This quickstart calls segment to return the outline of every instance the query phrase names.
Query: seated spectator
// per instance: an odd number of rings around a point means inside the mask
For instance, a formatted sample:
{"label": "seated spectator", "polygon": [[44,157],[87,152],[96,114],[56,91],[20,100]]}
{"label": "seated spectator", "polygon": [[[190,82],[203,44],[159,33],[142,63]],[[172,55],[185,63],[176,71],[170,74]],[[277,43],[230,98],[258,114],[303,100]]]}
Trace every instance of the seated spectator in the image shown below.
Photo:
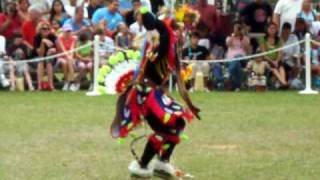
{"label": "seated spectator", "polygon": [[27,63],[22,63],[18,61],[21,60],[27,59],[27,58],[29,55],[28,48],[23,42],[22,34],[18,33],[16,33],[14,38],[13,40],[13,44],[7,49],[7,53],[16,63],[14,68],[16,72],[18,77],[24,76],[25,81],[26,80],[28,87],[30,91],[34,91],[34,88],[32,84],[32,81],[29,70],[29,67]]}
{"label": "seated spectator", "polygon": [[73,34],[78,35],[85,32],[89,34],[91,34],[93,32],[93,28],[91,26],[90,22],[86,19],[84,19],[84,12],[82,7],[77,7],[75,11],[76,13],[76,15],[74,17],[67,20],[66,20],[65,24],[71,24],[72,28],[72,30]]}
{"label": "seated spectator", "polygon": [[101,3],[100,5],[97,1],[98,0],[89,0],[89,3],[87,7],[86,6],[88,14],[88,19],[89,19],[91,20],[93,15],[95,12],[97,10],[103,7]]}
{"label": "seated spectator", "polygon": [[50,11],[52,4],[52,0],[29,0],[29,2],[31,5],[31,7],[33,7],[38,10],[37,11],[41,13],[41,16],[49,17],[47,16],[50,12]]}
{"label": "seated spectator", "polygon": [[61,26],[65,23],[64,22],[68,19],[68,16],[64,8],[63,4],[61,0],[54,0],[52,4],[52,7],[50,11],[49,21],[52,22],[53,20],[57,20]]}
{"label": "seated spectator", "polygon": [[17,9],[20,19],[21,17],[22,22],[23,22],[29,18],[28,7],[29,9],[30,4],[28,0],[19,0],[17,4]]}
{"label": "seated spectator", "polygon": [[[61,66],[64,74],[64,85],[62,89],[63,91],[67,91],[69,90],[74,91],[76,90],[75,86],[71,86],[71,84],[74,80],[74,53],[69,53],[65,55],[58,58],[58,62]],[[57,41],[57,45],[59,52],[64,53],[76,48],[77,39],[72,33],[72,28],[70,24],[63,24],[65,25],[61,28],[63,29],[63,34],[58,37]]]}
{"label": "seated spectator", "polygon": [[108,58],[111,54],[115,52],[115,48],[113,39],[112,39],[108,36],[106,36],[103,30],[104,29],[97,29],[95,34],[98,35],[99,35],[100,44],[99,45],[99,49],[100,61],[101,65],[103,65],[107,63]]}
{"label": "seated spectator", "polygon": [[309,28],[309,33],[310,31],[311,35],[316,36],[320,36],[320,21],[316,21],[314,22],[313,22]]}
{"label": "seated spectator", "polygon": [[132,10],[128,11],[125,16],[125,22],[128,27],[129,27],[137,20],[136,16],[139,11],[139,10],[142,5],[141,6],[141,1],[139,0],[132,0]]}
{"label": "seated spectator", "polygon": [[147,32],[145,28],[142,23],[142,18],[141,13],[137,11],[135,14],[136,21],[132,24],[130,26],[129,30],[133,37],[133,41],[132,43],[135,48],[140,49],[142,45],[143,41],[143,40],[147,34]]}
{"label": "seated spectator", "polygon": [[312,22],[319,20],[319,16],[320,17],[318,13],[312,8],[312,1],[310,0],[303,0],[302,7],[301,11],[297,14],[297,18],[301,18],[304,19],[308,26],[310,26]]}
{"label": "seated spectator", "polygon": [[[271,68],[270,67],[269,65],[265,60],[264,62],[263,57],[260,56],[260,57],[255,58],[255,60],[251,60],[247,65],[245,69],[248,73],[248,85],[249,87],[254,89],[257,91],[264,91],[266,87],[267,78],[266,77],[266,71]],[[259,50],[256,51],[257,55],[258,54],[262,52]]]}
{"label": "seated spectator", "polygon": [[[290,82],[296,78],[299,74],[301,68],[300,57],[300,47],[301,46],[297,45],[290,48],[284,49],[283,52],[283,59],[284,65],[286,72],[287,76],[287,80]],[[298,42],[298,37],[291,33],[291,24],[289,23],[284,23],[282,29],[281,38],[284,44],[284,46],[287,46]]]}
{"label": "seated spectator", "polygon": [[[0,13],[0,35],[2,35],[8,40],[13,38],[15,32],[21,32],[21,28],[22,22],[21,18],[19,16],[16,5],[14,2],[8,2],[6,5],[6,10],[4,13]],[[7,46],[9,45],[11,41],[7,41]]]}
{"label": "seated spectator", "polygon": [[60,24],[59,21],[54,19],[54,20],[51,21],[52,32],[57,36],[61,35],[63,32]]}
{"label": "seated spectator", "polygon": [[269,2],[268,1],[260,0],[254,0],[254,1],[247,5],[240,13],[241,18],[249,28],[249,32],[256,33],[264,33],[266,26],[268,22],[272,17],[272,8]]}
{"label": "seated spectator", "polygon": [[41,13],[37,8],[39,7],[35,6],[31,6],[28,10],[30,19],[24,21],[21,28],[24,41],[30,50],[34,50],[34,42],[37,31],[38,24],[41,22],[43,22]]}
{"label": "seated spectator", "polygon": [[76,11],[77,8],[81,8],[83,12],[83,16],[86,18],[88,18],[88,13],[87,8],[85,8],[83,3],[81,4],[77,4],[77,0],[69,0],[69,4],[66,4],[65,7],[66,12],[68,15],[69,16],[73,18],[76,16],[77,12],[76,13],[77,9]]}
{"label": "seated spectator", "polygon": [[[286,79],[286,75],[283,63],[283,55],[282,51],[278,51],[264,56],[264,58],[269,64],[271,68],[271,70],[273,74],[277,79],[280,83],[281,86],[287,86],[288,84]],[[265,52],[273,50],[279,48],[283,46],[281,39],[278,35],[278,28],[276,24],[274,23],[269,23],[267,31],[265,37],[264,37],[259,40],[260,48],[263,52]]]}
{"label": "seated spectator", "polygon": [[[0,82],[2,87],[7,88],[9,85],[10,87],[10,91],[14,91],[16,88],[15,78],[14,71],[14,63],[11,58],[7,56],[1,55],[0,58]],[[9,75],[9,80],[8,80],[6,75]]]}
{"label": "seated spectator", "polygon": [[204,84],[206,88],[207,89],[204,90],[209,91],[207,87],[208,83],[208,79],[210,67],[209,64],[204,61],[204,60],[208,60],[210,58],[210,54],[207,48],[198,45],[200,36],[198,32],[193,32],[191,35],[191,43],[190,47],[185,48],[182,53],[182,56],[184,60],[195,60],[200,62],[193,63],[192,68],[193,69],[192,74],[192,78],[191,82],[192,86],[191,91],[193,91],[193,89],[195,81],[196,73],[198,72],[202,72],[203,74],[204,80]]}
{"label": "seated spectator", "polygon": [[[51,56],[52,55],[57,53],[57,49],[55,44],[56,42],[56,36],[50,31],[51,29],[49,23],[44,22],[40,22],[37,28],[37,33],[35,37],[34,44],[34,48],[36,56],[41,57]],[[52,59],[47,60],[38,62],[37,69],[37,80],[38,90],[42,90],[42,86],[44,75],[44,69],[46,68],[48,79],[49,88],[50,90],[54,90],[53,78],[53,74]]]}
{"label": "seated spectator", "polygon": [[[85,76],[88,72],[89,74],[90,72],[91,80],[93,80],[93,53],[92,46],[86,46],[86,47],[80,50],[75,53],[75,56],[77,60],[76,65],[77,63],[77,67],[79,70],[79,74],[77,78],[76,79],[75,88],[73,89],[78,90],[79,90],[81,81]],[[89,44],[90,42],[89,37],[87,36],[88,35],[84,33],[80,35],[77,47],[81,47]],[[91,83],[89,90],[92,90],[93,85]]]}
{"label": "seated spectator", "polygon": [[113,32],[115,31],[117,27],[120,22],[123,22],[123,18],[118,12],[119,5],[119,1],[117,0],[110,0],[107,7],[98,9],[93,15],[92,19],[92,23],[97,26],[98,25],[104,21],[105,21],[106,29]]}
{"label": "seated spectator", "polygon": [[119,47],[126,49],[130,49],[131,47],[131,42],[132,38],[130,33],[129,32],[128,28],[124,22],[118,24],[117,30],[115,34],[115,44],[118,48]]}
{"label": "seated spectator", "polygon": [[[251,49],[250,43],[250,39],[245,34],[244,36],[243,29],[244,31],[242,24],[238,21],[234,23],[234,30],[231,36],[228,36],[226,40],[226,44],[228,48],[227,53],[227,59],[230,59],[237,58],[245,56],[250,53]],[[228,71],[230,76],[229,78],[231,82],[231,89],[234,90],[239,91],[241,87],[242,73],[242,67],[240,61],[233,61],[229,63],[228,64]]]}

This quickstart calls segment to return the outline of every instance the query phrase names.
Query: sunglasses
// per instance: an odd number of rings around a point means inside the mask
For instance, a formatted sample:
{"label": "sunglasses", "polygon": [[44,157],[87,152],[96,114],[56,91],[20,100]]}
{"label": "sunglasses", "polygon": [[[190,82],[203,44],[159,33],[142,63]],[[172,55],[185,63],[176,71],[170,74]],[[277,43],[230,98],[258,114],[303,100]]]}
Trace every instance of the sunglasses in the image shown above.
{"label": "sunglasses", "polygon": [[51,30],[47,27],[42,27],[44,28],[40,28],[43,30]]}

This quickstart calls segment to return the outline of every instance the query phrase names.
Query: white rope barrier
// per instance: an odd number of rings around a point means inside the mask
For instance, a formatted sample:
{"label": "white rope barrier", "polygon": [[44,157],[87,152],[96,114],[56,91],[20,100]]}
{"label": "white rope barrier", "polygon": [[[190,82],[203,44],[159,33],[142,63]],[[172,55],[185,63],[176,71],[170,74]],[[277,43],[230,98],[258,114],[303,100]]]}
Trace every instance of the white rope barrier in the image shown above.
{"label": "white rope barrier", "polygon": [[[20,60],[14,60],[13,62],[17,64],[20,63],[26,63],[39,62],[48,60],[52,60],[52,59],[67,55],[78,51],[82,49],[89,47],[87,46],[92,46],[93,44],[93,42],[91,42],[87,44],[71,50],[57,54],[49,56],[36,58],[32,59]],[[9,61],[8,61],[4,61],[4,63],[13,63]]]}
{"label": "white rope barrier", "polygon": [[299,40],[301,41],[284,46],[283,47],[268,51],[257,54],[255,54],[247,56],[236,58],[227,59],[211,60],[182,60],[179,62],[188,63],[202,62],[211,63],[216,63],[229,62],[245,60],[252,59],[257,57],[266,56],[266,55],[274,53],[280,51],[284,51],[282,50],[287,49],[301,44],[305,42],[305,40]]}

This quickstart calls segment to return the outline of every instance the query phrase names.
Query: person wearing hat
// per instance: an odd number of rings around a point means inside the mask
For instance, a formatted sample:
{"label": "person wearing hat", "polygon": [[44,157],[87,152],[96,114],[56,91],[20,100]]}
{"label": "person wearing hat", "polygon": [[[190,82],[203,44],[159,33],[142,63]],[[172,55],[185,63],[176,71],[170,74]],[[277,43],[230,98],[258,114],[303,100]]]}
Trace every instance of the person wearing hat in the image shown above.
{"label": "person wearing hat", "polygon": [[[64,85],[62,89],[64,91],[75,89],[76,88],[71,88],[71,83],[74,79],[74,53],[69,53],[65,55],[58,58],[58,62],[62,69],[64,74],[64,81],[65,79]],[[57,40],[57,44],[58,50],[60,53],[64,53],[69,51],[75,49],[76,44],[77,42],[77,38],[72,33],[72,25],[67,23],[65,23],[62,28],[63,32],[62,35],[59,36]]]}

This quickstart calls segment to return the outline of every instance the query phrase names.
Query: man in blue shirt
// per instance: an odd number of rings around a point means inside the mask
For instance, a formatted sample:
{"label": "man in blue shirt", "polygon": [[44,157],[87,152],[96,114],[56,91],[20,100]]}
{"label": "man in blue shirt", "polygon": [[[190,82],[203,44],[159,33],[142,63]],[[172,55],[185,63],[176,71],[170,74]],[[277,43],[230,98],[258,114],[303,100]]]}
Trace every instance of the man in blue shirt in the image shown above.
{"label": "man in blue shirt", "polygon": [[84,19],[84,11],[82,7],[81,6],[76,8],[75,13],[76,13],[74,18],[71,18],[65,21],[65,24],[71,24],[72,28],[72,31],[75,33],[73,34],[79,35],[79,34],[84,32],[91,33],[93,32],[93,30],[89,21],[90,20]]}
{"label": "man in blue shirt", "polygon": [[93,15],[92,19],[92,23],[95,25],[97,25],[101,23],[103,23],[103,21],[107,21],[104,23],[106,24],[106,28],[111,31],[115,31],[117,26],[120,22],[123,22],[123,18],[118,11],[119,5],[119,1],[117,0],[110,0],[107,7],[98,9]]}

